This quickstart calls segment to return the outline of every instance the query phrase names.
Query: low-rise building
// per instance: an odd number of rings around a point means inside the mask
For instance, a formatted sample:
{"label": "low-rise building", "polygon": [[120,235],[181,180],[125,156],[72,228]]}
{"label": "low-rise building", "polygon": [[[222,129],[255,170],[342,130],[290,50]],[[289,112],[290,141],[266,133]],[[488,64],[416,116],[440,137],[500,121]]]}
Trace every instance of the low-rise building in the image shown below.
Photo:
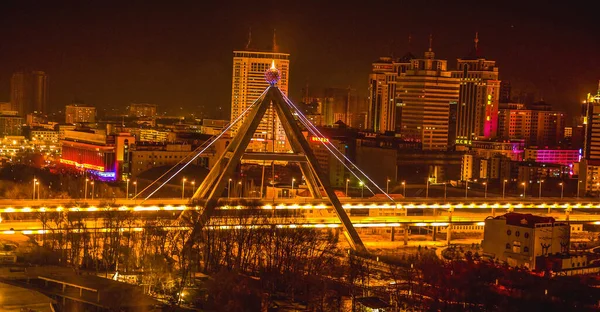
{"label": "low-rise building", "polygon": [[546,149],[526,148],[525,153],[524,160],[529,161],[539,162],[541,163],[558,164],[567,166],[571,166],[575,163],[579,162],[581,158],[581,152],[576,149]]}
{"label": "low-rise building", "polygon": [[110,181],[120,180],[124,180],[129,176],[130,170],[130,154],[131,148],[135,143],[135,139],[130,133],[121,133],[113,135],[108,135],[103,131],[96,131],[92,130],[82,131],[72,131],[66,130],[64,139],[60,141],[62,148],[62,155],[60,163],[78,170],[85,171],[98,179]]}
{"label": "low-rise building", "polygon": [[553,217],[546,217],[529,214],[515,213],[511,212],[504,215],[493,218],[489,218],[485,220],[484,238],[482,242],[482,246],[484,255],[496,260],[502,261],[513,267],[520,266],[525,266],[532,270],[536,269],[538,263],[536,258],[557,254],[568,254],[570,245],[570,227],[568,223],[558,222]]}
{"label": "low-rise building", "polygon": [[[172,166],[189,156],[192,150],[191,145],[185,144],[148,144],[138,143],[133,151],[131,151],[131,171],[132,177],[136,177],[141,173],[152,168],[167,165]],[[194,164],[199,162],[203,159],[199,157]]]}
{"label": "low-rise building", "polygon": [[0,111],[0,136],[19,136],[22,134],[23,118],[19,116],[17,111]]}

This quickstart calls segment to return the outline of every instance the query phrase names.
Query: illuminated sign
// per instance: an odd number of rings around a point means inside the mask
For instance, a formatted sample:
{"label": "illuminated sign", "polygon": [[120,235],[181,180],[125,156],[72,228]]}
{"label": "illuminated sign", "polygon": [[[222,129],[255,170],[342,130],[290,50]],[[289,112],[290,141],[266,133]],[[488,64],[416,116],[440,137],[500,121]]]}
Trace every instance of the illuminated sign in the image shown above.
{"label": "illuminated sign", "polygon": [[81,164],[75,161],[64,159],[60,158],[60,163],[77,167],[77,168],[81,168],[99,171],[104,172],[104,167],[85,163],[83,164]]}
{"label": "illuminated sign", "polygon": [[102,178],[109,179],[113,180],[116,179],[116,172],[113,171],[107,172],[92,170],[90,170],[90,173]]}
{"label": "illuminated sign", "polygon": [[314,136],[309,139],[313,142],[322,142],[326,143],[330,141],[329,140],[328,138],[314,137]]}

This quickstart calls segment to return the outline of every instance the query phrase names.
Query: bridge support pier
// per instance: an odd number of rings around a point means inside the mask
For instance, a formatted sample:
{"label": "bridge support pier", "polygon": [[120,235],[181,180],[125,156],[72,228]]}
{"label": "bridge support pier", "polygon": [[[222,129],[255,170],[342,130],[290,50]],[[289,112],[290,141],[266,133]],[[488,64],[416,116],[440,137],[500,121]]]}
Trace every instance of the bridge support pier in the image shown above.
{"label": "bridge support pier", "polygon": [[391,227],[391,240],[392,242],[395,241],[395,227]]}

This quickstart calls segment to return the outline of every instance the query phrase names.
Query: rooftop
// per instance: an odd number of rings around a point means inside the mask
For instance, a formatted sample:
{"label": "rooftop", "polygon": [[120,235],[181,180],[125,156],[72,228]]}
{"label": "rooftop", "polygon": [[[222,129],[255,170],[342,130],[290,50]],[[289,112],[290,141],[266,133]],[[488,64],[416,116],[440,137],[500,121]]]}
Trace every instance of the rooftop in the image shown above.
{"label": "rooftop", "polygon": [[495,217],[495,219],[505,219],[508,225],[512,225],[524,227],[531,227],[531,228],[535,227],[535,224],[546,223],[555,223],[555,219],[551,217],[547,217],[530,214],[518,213],[510,212],[512,213],[507,213],[501,216]]}

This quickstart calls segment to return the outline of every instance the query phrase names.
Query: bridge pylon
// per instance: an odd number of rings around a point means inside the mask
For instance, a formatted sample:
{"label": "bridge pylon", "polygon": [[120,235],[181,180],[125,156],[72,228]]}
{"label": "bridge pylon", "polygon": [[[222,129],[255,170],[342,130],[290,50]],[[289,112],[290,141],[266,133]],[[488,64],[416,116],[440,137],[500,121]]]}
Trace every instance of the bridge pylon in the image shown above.
{"label": "bridge pylon", "polygon": [[[366,252],[366,248],[332,188],[327,175],[322,171],[312,150],[297,124],[289,105],[281,91],[272,82],[261,98],[260,97],[251,109],[228,146],[195,192],[192,201],[203,203],[204,208],[201,213],[192,233],[192,240],[212,216],[224,191],[234,171],[243,159],[248,160],[283,161],[298,163],[303,174],[312,197],[329,201],[333,207],[342,225],[344,234],[353,250],[360,253]],[[291,147],[293,153],[268,153],[246,152],[247,147],[264,115],[271,106],[280,120]],[[326,197],[321,196],[323,190]]]}

